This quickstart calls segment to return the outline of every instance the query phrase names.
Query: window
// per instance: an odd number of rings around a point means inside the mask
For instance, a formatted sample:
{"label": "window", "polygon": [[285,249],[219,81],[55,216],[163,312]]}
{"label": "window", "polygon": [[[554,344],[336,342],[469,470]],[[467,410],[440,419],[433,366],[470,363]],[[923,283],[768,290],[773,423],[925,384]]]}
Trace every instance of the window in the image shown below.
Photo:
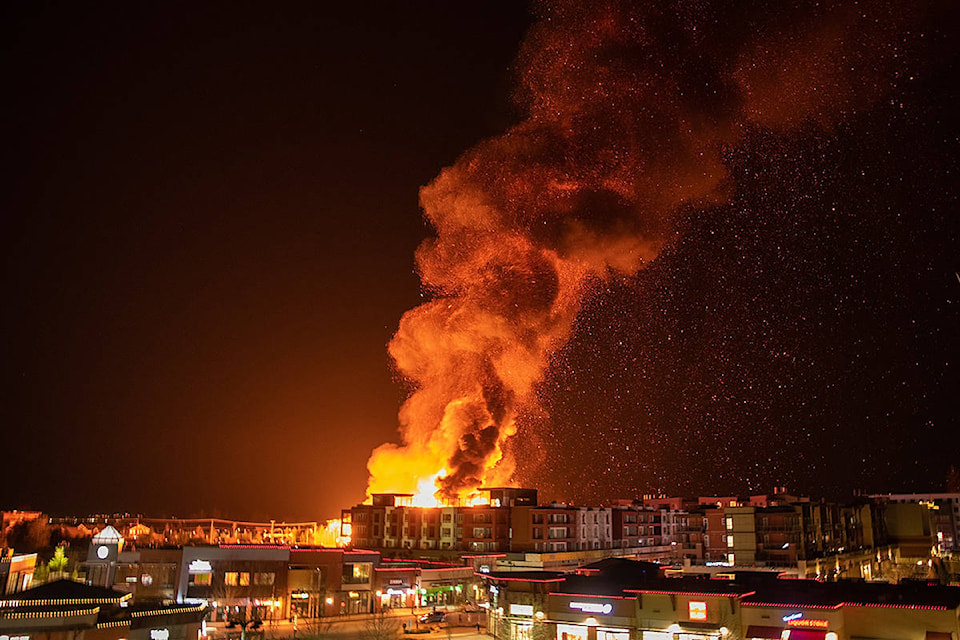
{"label": "window", "polygon": [[734,536],[729,534],[726,538],[727,547],[730,548],[734,547]]}
{"label": "window", "polygon": [[452,536],[452,529],[448,527],[444,527],[441,531],[441,535],[442,537],[446,537],[448,538]]}
{"label": "window", "polygon": [[250,586],[250,572],[241,572],[239,575],[239,582],[240,586]]}
{"label": "window", "polygon": [[263,572],[259,573],[254,573],[254,583],[257,585],[273,585],[275,582],[275,573],[271,572]]}
{"label": "window", "polygon": [[732,530],[733,528],[733,518],[731,517],[727,517],[725,521],[727,531],[728,530]]}
{"label": "window", "polygon": [[224,584],[228,586],[238,586],[238,572],[226,572],[224,575]]}
{"label": "window", "polygon": [[450,523],[452,520],[452,514],[448,513],[444,513],[443,515],[442,513],[442,522],[446,523]]}
{"label": "window", "polygon": [[543,529],[540,527],[536,527],[532,529],[532,538],[535,539],[542,539],[543,537]]}
{"label": "window", "polygon": [[[371,563],[348,563],[343,565],[342,580],[342,584],[362,584],[370,582]],[[396,545],[390,544],[391,547]]]}
{"label": "window", "polygon": [[210,586],[212,583],[212,573],[198,573],[193,575],[193,584],[199,586]]}

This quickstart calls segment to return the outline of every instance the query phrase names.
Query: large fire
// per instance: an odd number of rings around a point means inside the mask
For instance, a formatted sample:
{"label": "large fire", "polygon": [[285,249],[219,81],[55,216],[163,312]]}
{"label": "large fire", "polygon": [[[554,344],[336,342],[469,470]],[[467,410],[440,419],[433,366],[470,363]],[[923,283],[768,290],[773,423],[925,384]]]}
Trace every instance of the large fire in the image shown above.
{"label": "large fire", "polygon": [[331,519],[326,521],[324,525],[318,528],[315,538],[314,544],[325,547],[337,547],[341,548],[349,545],[351,540],[351,523],[345,523],[340,519]]}
{"label": "large fire", "polygon": [[399,414],[401,443],[380,445],[370,457],[368,493],[407,493],[421,506],[481,499],[479,487],[509,484],[516,466],[509,440],[518,432],[517,413],[537,403],[536,392],[552,354],[569,339],[584,293],[609,278],[632,274],[655,257],[674,232],[672,221],[682,207],[715,205],[728,199],[734,188],[721,154],[754,129],[798,127],[822,118],[826,101],[855,106],[865,88],[840,82],[848,77],[841,61],[860,56],[858,39],[846,35],[872,32],[872,22],[859,19],[860,11],[811,12],[809,24],[775,23],[744,34],[749,40],[738,46],[727,37],[719,7],[607,1],[562,0],[537,4],[541,15],[520,49],[518,97],[527,117],[503,135],[478,144],[421,191],[421,207],[437,234],[420,245],[415,258],[424,287],[433,299],[405,314],[388,348],[398,370],[414,387]]}

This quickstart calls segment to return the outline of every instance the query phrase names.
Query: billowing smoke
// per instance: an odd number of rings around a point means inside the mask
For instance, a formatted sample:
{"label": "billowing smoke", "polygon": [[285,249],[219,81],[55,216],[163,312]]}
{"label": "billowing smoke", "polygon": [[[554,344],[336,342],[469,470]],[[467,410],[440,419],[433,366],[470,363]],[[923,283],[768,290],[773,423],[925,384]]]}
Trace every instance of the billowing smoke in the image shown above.
{"label": "billowing smoke", "polygon": [[421,191],[422,208],[437,234],[420,246],[416,258],[422,280],[433,299],[405,314],[389,348],[398,369],[415,389],[400,411],[401,445],[381,445],[369,459],[370,492],[415,492],[426,483],[443,498],[464,497],[482,485],[508,482],[515,467],[504,444],[515,433],[518,410],[536,403],[536,389],[552,354],[569,339],[585,292],[613,274],[632,274],[656,257],[673,232],[672,221],[682,207],[705,207],[726,201],[736,186],[723,161],[723,152],[760,126],[790,134],[835,124],[884,92],[896,58],[893,12],[865,5],[777,7],[774,16],[768,3],[638,3],[573,1],[543,3],[520,52],[517,99],[527,116],[519,125],[469,151]]}

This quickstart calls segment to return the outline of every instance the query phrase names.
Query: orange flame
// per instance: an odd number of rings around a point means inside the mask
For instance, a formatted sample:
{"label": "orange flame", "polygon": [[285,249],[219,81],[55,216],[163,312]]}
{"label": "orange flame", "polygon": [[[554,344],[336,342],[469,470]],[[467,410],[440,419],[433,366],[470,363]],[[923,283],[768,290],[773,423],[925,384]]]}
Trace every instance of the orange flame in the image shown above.
{"label": "orange flame", "polygon": [[343,523],[341,519],[331,519],[326,521],[324,525],[318,528],[314,543],[319,546],[328,547],[332,548],[337,547],[341,548],[349,545],[351,540],[351,523]]}
{"label": "orange flame", "polygon": [[[632,274],[655,257],[673,234],[672,219],[682,206],[712,206],[726,201],[734,189],[720,150],[738,143],[750,126],[789,128],[799,126],[823,105],[817,102],[804,103],[786,119],[773,118],[771,107],[794,100],[778,88],[776,69],[791,65],[765,63],[764,50],[801,39],[774,29],[742,51],[730,46],[713,53],[711,44],[726,39],[714,13],[660,11],[648,3],[555,1],[538,4],[541,17],[520,49],[518,98],[528,117],[503,135],[477,145],[420,191],[422,208],[437,235],[421,244],[415,257],[423,285],[434,299],[406,313],[388,348],[398,370],[415,388],[399,414],[401,443],[380,445],[370,457],[368,493],[413,493],[417,504],[476,499],[479,487],[509,484],[515,467],[509,439],[517,433],[517,412],[536,405],[535,386],[541,381],[551,355],[569,339],[586,290],[607,278]],[[841,76],[833,72],[829,49],[786,84],[785,93],[821,96]],[[811,14],[810,33],[834,37],[816,21],[835,20],[836,16]],[[829,93],[830,101],[853,104],[851,86]],[[788,56],[803,61],[811,52],[788,48]],[[847,36],[857,33],[849,21],[838,20]],[[728,58],[706,66],[715,55]]]}

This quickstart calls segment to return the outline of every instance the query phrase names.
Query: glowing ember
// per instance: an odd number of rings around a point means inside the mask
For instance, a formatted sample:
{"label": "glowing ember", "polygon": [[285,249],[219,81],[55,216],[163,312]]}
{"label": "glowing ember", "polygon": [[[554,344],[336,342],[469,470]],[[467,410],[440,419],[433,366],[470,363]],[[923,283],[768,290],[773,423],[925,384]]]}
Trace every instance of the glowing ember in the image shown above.
{"label": "glowing ember", "polygon": [[[421,244],[415,257],[423,285],[433,299],[405,314],[388,348],[398,370],[415,389],[399,411],[401,444],[383,444],[370,456],[368,493],[415,493],[414,504],[474,500],[480,487],[509,485],[515,467],[508,440],[516,433],[518,411],[537,405],[536,389],[552,355],[569,339],[585,293],[605,279],[633,274],[656,256],[673,234],[673,219],[683,207],[706,207],[727,201],[734,187],[720,151],[738,143],[751,126],[787,129],[822,119],[820,100],[830,86],[829,100],[854,106],[862,93],[837,83],[842,57],[829,47],[819,57],[799,56],[806,66],[784,79],[777,62],[760,55],[771,41],[789,36],[772,31],[729,62],[714,84],[703,86],[700,19],[709,23],[710,12],[660,10],[648,3],[559,1],[540,3],[541,21],[532,29],[521,50],[519,99],[528,117],[502,136],[478,144],[421,191],[421,205],[437,236]],[[806,102],[782,99],[784,94],[806,94]],[[832,32],[814,29],[812,37],[828,38]],[[675,35],[685,44],[680,51],[670,44]],[[776,110],[789,101],[790,113]]]}

